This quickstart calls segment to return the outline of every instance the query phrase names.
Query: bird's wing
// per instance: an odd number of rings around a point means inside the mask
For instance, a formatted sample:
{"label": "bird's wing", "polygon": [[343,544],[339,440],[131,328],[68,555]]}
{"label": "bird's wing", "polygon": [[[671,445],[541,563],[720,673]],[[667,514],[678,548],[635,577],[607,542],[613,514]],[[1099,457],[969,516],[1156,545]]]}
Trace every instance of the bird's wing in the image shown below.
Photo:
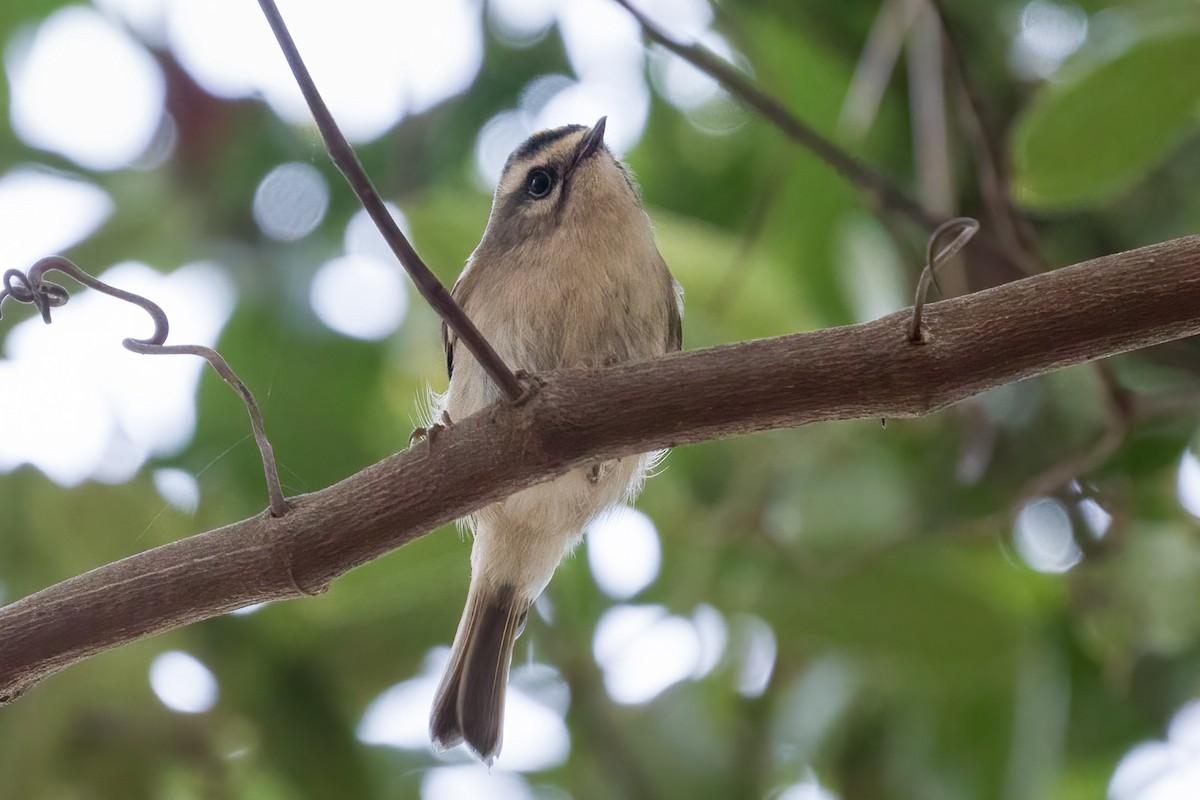
{"label": "bird's wing", "polygon": [[671,300],[668,314],[667,353],[681,350],[682,344],[683,287],[668,273],[668,279],[671,285]]}
{"label": "bird's wing", "polygon": [[[463,272],[452,288],[451,296],[464,310],[474,282],[471,278],[472,270],[468,267]],[[450,329],[444,320],[441,325],[441,337],[446,359],[447,374],[448,378],[452,377],[455,347],[458,341],[457,335]]]}

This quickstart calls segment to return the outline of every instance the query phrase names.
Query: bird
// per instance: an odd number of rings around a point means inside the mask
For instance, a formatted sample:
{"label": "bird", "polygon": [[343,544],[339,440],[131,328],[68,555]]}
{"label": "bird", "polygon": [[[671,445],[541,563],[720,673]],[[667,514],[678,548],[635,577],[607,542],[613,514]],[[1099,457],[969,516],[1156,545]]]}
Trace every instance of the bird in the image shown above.
{"label": "bird", "polygon": [[[627,166],[605,144],[606,117],[590,127],[576,124],[535,132],[513,151],[504,165],[484,232],[453,288],[451,294],[509,367],[533,374],[563,368],[594,368],[655,358],[682,348],[682,290],[659,252],[638,185]],[[563,558],[577,546],[588,523],[615,506],[637,496],[656,453],[593,462],[483,508],[463,521],[473,535],[470,584],[464,609],[430,714],[430,736],[436,750],[444,751],[464,742],[477,758],[490,766],[501,750],[505,698],[514,642],[523,629],[530,607],[543,592]],[[449,383],[437,409],[447,421],[462,419],[502,399],[501,391],[443,323],[442,334]]]}

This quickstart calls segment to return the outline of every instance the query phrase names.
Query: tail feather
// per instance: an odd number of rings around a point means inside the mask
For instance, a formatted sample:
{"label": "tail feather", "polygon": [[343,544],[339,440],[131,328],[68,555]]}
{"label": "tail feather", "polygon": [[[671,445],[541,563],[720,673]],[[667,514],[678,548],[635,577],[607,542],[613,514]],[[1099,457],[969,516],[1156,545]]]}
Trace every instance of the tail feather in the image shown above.
{"label": "tail feather", "polygon": [[472,586],[447,667],[436,696],[430,722],[431,737],[439,748],[448,749],[464,741],[484,761],[490,763],[500,751],[506,690],[514,643],[523,628],[529,605],[508,586],[495,590],[485,590]]}

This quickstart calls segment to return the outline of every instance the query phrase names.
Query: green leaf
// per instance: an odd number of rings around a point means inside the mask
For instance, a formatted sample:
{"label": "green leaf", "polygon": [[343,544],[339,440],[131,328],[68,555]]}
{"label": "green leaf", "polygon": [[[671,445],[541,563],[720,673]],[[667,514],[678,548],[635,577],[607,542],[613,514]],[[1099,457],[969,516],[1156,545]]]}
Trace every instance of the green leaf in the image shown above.
{"label": "green leaf", "polygon": [[1143,38],[1120,55],[1061,84],[1048,86],[1019,119],[1014,136],[1015,198],[1024,205],[1042,209],[1103,205],[1125,192],[1165,158],[1194,121],[1194,110],[1200,98],[1200,26],[1191,25]]}

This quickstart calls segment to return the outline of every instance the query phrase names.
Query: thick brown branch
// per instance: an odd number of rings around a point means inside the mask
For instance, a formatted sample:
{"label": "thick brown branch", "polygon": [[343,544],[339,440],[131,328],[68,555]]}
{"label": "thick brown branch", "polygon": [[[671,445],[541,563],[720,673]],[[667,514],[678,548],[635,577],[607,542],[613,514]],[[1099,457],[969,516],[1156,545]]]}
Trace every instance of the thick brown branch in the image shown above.
{"label": "thick brown branch", "polygon": [[925,307],[923,344],[909,344],[906,331],[912,311],[901,311],[871,323],[730,345],[600,370],[568,370],[550,374],[526,405],[496,405],[442,432],[434,447],[419,446],[386,459],[325,490],[293,499],[293,510],[281,519],[263,515],[145,552],[63,582],[0,609],[0,702],[12,699],[44,677],[93,654],[137,638],[207,618],[258,601],[283,599],[323,591],[335,577],[474,509],[596,457],[611,458],[674,445],[825,420],[924,415],[989,388],[1067,366],[1200,333],[1200,236],[1192,236],[1077,265]]}

